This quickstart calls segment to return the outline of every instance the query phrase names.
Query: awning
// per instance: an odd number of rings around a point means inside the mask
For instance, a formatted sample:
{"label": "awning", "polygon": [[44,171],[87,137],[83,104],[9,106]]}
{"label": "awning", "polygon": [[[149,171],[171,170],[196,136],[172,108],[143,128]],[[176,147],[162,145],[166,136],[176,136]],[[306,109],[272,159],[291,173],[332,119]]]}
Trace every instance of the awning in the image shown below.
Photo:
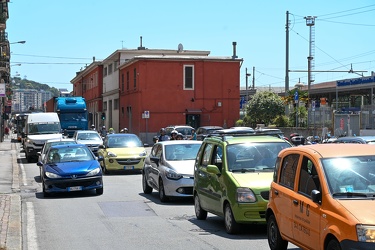
{"label": "awning", "polygon": [[186,111],[185,109],[186,113],[202,113],[202,110],[200,109],[186,109]]}

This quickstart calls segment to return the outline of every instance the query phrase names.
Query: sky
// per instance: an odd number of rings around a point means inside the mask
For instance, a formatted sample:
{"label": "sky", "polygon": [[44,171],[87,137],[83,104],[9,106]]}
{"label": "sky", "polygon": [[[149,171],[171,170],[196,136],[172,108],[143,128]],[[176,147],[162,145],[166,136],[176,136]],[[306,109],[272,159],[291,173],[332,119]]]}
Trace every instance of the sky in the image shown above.
{"label": "sky", "polygon": [[[135,49],[140,46],[140,39],[142,35],[142,45],[149,49],[177,49],[179,43],[183,45],[184,50],[198,50],[211,51],[210,56],[233,56],[233,42],[237,42],[236,55],[243,60],[240,71],[241,88],[246,86],[246,72],[252,74],[248,78],[248,86],[276,88],[285,87],[286,57],[286,19],[289,18],[289,85],[291,89],[299,82],[307,84],[308,57],[311,50],[313,71],[335,71],[333,72],[313,72],[314,83],[353,78],[371,75],[371,71],[375,71],[375,48],[374,44],[375,32],[375,2],[371,0],[350,1],[334,0],[316,0],[312,1],[294,0],[230,0],[192,0],[188,1],[154,0],[133,1],[125,0],[12,0],[8,3],[9,13],[6,30],[11,45],[11,76],[17,76],[58,88],[73,89],[71,81],[79,71],[92,62],[94,56],[97,61],[106,58],[115,51],[122,48]],[[306,16],[316,17],[313,29],[306,25]],[[356,73],[346,73],[352,68]],[[25,40],[25,44],[16,43]]]}

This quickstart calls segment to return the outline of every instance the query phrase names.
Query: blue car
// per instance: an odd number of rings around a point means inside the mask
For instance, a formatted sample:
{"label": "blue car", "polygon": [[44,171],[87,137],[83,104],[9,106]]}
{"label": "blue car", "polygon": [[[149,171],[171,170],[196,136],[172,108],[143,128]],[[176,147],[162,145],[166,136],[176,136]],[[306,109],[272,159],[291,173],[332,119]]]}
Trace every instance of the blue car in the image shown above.
{"label": "blue car", "polygon": [[51,146],[43,160],[38,162],[37,164],[41,169],[41,178],[44,196],[47,197],[52,193],[69,192],[89,190],[96,190],[96,194],[99,195],[103,194],[103,187],[102,170],[99,161],[103,160],[102,157],[97,158],[87,146],[82,144],[67,144],[65,145],[61,145]]}

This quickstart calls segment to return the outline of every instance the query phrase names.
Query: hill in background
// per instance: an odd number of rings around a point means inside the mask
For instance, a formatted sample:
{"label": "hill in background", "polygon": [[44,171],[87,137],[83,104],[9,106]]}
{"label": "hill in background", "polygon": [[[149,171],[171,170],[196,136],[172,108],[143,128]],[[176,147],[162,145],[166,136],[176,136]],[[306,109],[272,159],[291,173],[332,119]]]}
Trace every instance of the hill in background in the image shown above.
{"label": "hill in background", "polygon": [[39,91],[50,91],[53,95],[54,96],[59,96],[60,94],[59,90],[58,89],[54,87],[50,87],[50,86],[46,84],[42,84],[31,80],[26,79],[22,79],[19,77],[11,77],[10,80],[12,88],[13,89],[23,89],[21,90],[33,89]]}

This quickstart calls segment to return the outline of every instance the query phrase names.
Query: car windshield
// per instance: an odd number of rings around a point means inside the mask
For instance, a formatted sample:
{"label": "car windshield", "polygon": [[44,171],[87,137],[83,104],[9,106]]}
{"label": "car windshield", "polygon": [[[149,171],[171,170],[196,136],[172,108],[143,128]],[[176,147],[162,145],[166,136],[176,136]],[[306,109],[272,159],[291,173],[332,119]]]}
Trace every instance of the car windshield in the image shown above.
{"label": "car windshield", "polygon": [[45,134],[56,133],[60,133],[60,124],[56,122],[57,123],[32,123],[28,125],[29,127],[29,134]]}
{"label": "car windshield", "polygon": [[43,151],[47,152],[51,146],[57,145],[72,144],[76,144],[76,142],[74,141],[57,141],[53,142],[49,142],[45,144],[45,150]]}
{"label": "car windshield", "polygon": [[172,145],[165,145],[165,159],[169,161],[174,161],[191,160],[195,160],[196,157],[199,149],[201,145],[199,144],[174,144]]}
{"label": "car windshield", "polygon": [[344,196],[346,199],[348,196],[357,196],[362,197],[363,195],[371,197],[374,197],[375,193],[375,158],[374,154],[369,156],[356,156],[341,158],[332,158],[322,159],[322,164],[330,191],[334,196],[339,197]]}
{"label": "car windshield", "polygon": [[87,147],[72,147],[74,148],[67,147],[63,147],[61,148],[50,148],[52,149],[48,152],[47,161],[48,163],[52,164],[68,162],[77,162],[94,160],[94,159],[91,152],[90,151]]}
{"label": "car windshield", "polygon": [[269,142],[265,143],[246,143],[227,145],[227,161],[228,171],[235,172],[273,171],[275,166],[276,160],[278,154],[282,149],[291,147],[288,143],[284,142]]}
{"label": "car windshield", "polygon": [[77,140],[96,140],[100,141],[101,139],[100,135],[97,133],[79,133],[77,137]]}
{"label": "car windshield", "polygon": [[135,135],[127,135],[125,136],[119,136],[108,138],[107,148],[122,148],[139,147],[143,147],[142,141]]}

